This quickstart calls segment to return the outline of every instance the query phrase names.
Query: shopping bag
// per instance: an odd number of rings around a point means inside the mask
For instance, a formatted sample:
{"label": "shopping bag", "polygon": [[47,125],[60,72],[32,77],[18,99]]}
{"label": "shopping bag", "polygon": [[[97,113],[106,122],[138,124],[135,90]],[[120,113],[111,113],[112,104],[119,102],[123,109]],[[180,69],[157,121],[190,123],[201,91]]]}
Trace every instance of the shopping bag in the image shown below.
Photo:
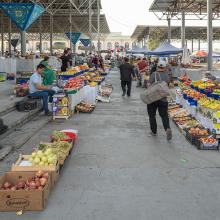
{"label": "shopping bag", "polygon": [[[148,88],[142,93],[140,95],[141,100],[146,104],[151,104],[151,103],[162,99],[170,95],[170,91],[168,86],[166,82],[165,81],[161,81],[161,78],[159,73],[155,73],[155,81],[152,85],[148,86]],[[157,80],[157,76],[159,76],[159,80]]]}

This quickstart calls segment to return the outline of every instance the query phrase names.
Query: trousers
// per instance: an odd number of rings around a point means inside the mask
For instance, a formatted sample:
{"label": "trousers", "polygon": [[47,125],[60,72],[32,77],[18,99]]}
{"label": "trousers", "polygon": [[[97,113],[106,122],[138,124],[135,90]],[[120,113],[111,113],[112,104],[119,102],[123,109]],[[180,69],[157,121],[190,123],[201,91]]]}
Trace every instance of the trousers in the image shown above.
{"label": "trousers", "polygon": [[49,102],[52,102],[53,100],[53,95],[56,93],[52,90],[46,90],[42,91],[38,91],[29,95],[32,97],[37,97],[42,98],[43,102],[43,108],[46,114],[47,112],[48,114],[49,109],[48,111],[48,99],[49,97]]}
{"label": "trousers", "polygon": [[168,102],[167,102],[160,100],[158,101],[157,101],[147,105],[147,109],[149,117],[150,127],[152,132],[155,134],[157,133],[157,126],[156,115],[157,109],[162,120],[163,126],[165,130],[166,131],[169,127],[170,129],[170,125],[168,113]]}
{"label": "trousers", "polygon": [[121,81],[121,85],[123,93],[124,95],[126,92],[127,89],[127,95],[130,96],[131,94],[131,88],[132,82],[130,81]]}

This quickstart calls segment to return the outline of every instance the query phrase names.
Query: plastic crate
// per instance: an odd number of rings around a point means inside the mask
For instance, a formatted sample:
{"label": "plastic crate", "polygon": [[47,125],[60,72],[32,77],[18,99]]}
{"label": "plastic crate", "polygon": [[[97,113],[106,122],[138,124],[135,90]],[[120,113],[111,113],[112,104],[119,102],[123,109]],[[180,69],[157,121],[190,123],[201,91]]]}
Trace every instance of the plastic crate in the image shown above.
{"label": "plastic crate", "polygon": [[206,145],[202,142],[200,140],[200,144],[197,148],[200,150],[219,150],[219,143],[218,142],[214,143],[212,144],[214,145]]}
{"label": "plastic crate", "polygon": [[201,143],[200,138],[204,138],[210,136],[208,135],[203,135],[197,136],[199,135],[194,135],[190,134],[188,129],[185,130],[186,134],[186,139],[193,145],[197,147],[199,147]]}

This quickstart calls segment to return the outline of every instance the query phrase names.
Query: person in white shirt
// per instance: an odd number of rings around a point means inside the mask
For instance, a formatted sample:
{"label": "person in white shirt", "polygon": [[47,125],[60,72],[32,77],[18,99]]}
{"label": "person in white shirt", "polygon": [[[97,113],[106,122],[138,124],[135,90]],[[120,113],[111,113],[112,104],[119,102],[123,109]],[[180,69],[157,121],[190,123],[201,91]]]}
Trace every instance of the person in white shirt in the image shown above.
{"label": "person in white shirt", "polygon": [[38,97],[43,99],[43,108],[45,112],[45,115],[49,116],[53,114],[48,110],[48,99],[49,97],[49,101],[52,102],[52,98],[55,93],[52,89],[51,91],[51,86],[46,86],[42,85],[42,76],[46,67],[42,64],[39,64],[37,67],[36,72],[32,74],[31,78],[30,76],[29,87],[29,91],[30,97]]}

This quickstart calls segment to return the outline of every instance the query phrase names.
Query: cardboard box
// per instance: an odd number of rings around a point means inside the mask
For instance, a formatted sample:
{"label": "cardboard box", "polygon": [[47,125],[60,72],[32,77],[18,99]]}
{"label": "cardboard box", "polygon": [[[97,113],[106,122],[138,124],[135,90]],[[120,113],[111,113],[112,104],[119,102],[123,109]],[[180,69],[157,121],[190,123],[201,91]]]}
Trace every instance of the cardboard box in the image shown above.
{"label": "cardboard box", "polygon": [[40,170],[45,171],[51,174],[51,187],[53,188],[58,180],[59,178],[59,165],[58,161],[57,164],[53,166],[35,166],[37,165],[31,166],[19,166],[19,164],[23,161],[28,161],[31,156],[32,155],[20,155],[19,158],[15,164],[12,164],[12,166],[11,171],[18,172],[16,171],[24,172],[31,171],[35,171],[35,172]]}
{"label": "cardboard box", "polygon": [[[20,210],[29,211],[42,211],[46,206],[47,201],[49,196],[51,186],[50,185],[50,176],[49,179],[43,190],[19,190],[15,191],[7,190],[0,190],[0,211],[22,211]],[[29,178],[35,175],[35,172],[7,172],[1,177],[0,178],[0,187],[7,181],[13,184],[15,184],[22,180],[26,181]]]}

